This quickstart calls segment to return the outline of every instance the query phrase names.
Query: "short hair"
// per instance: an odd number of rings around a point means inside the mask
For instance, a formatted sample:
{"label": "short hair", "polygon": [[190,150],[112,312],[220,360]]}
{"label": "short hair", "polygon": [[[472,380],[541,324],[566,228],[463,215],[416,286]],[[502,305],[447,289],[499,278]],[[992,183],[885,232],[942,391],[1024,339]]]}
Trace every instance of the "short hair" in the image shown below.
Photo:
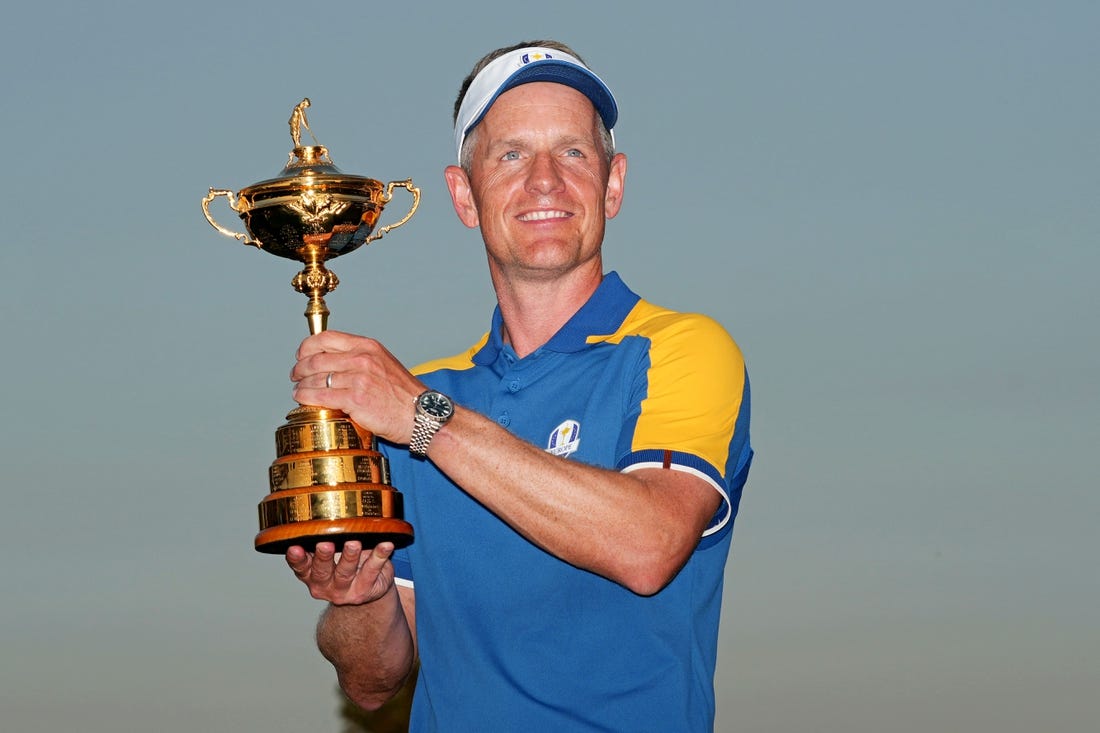
{"label": "short hair", "polygon": [[[474,79],[491,62],[504,55],[523,48],[533,47],[550,48],[570,55],[580,60],[582,64],[587,65],[583,58],[566,44],[554,40],[545,39],[539,40],[522,41],[513,45],[496,49],[488,53],[479,60],[463,81],[454,104],[452,120],[457,125],[457,118],[463,101]],[[460,165],[469,175],[472,153],[476,140],[477,125],[467,135],[463,143],[460,155]],[[609,162],[615,153],[613,137],[601,118],[597,115],[599,119],[599,131],[606,158]]]}

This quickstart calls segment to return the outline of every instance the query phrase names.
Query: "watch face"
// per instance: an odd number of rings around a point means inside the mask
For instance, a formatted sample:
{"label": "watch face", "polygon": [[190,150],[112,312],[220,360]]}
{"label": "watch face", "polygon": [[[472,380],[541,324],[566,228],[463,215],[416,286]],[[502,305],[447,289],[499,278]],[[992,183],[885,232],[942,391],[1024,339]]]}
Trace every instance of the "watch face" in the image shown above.
{"label": "watch face", "polygon": [[437,418],[446,418],[450,416],[453,410],[450,400],[444,395],[438,392],[426,392],[420,397],[419,402],[421,409],[428,414]]}

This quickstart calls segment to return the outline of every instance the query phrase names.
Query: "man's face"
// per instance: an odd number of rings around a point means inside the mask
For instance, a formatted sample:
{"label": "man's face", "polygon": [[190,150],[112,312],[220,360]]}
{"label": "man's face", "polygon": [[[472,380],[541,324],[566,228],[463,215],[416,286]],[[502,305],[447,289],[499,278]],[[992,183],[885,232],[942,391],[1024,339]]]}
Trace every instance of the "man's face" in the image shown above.
{"label": "man's face", "polygon": [[541,279],[562,275],[585,265],[601,268],[600,253],[606,219],[616,215],[620,207],[626,164],[625,157],[617,154],[609,165],[600,140],[598,115],[590,101],[581,92],[557,83],[537,82],[522,85],[500,95],[476,129],[469,178],[457,167],[448,168],[447,177],[457,213],[467,226],[480,226],[494,275],[527,279]]}

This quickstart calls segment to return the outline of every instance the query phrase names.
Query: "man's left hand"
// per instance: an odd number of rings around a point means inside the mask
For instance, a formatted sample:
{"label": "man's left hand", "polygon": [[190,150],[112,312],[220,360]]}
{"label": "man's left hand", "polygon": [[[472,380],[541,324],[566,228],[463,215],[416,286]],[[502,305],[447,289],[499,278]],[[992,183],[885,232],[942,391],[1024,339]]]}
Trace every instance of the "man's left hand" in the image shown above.
{"label": "man's left hand", "polygon": [[378,436],[400,444],[408,444],[413,425],[415,398],[426,389],[381,343],[371,338],[334,331],[326,331],[306,338],[299,347],[296,362],[289,376],[295,384],[292,397],[301,404],[342,410],[356,423]]}

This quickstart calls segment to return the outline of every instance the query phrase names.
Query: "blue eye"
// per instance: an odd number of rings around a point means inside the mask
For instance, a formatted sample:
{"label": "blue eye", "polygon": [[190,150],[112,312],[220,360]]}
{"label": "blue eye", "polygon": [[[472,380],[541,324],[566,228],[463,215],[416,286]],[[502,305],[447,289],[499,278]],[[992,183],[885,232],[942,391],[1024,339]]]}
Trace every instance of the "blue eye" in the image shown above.
{"label": "blue eye", "polygon": [[519,153],[516,151],[509,151],[502,156],[502,160],[515,160],[519,159]]}
{"label": "blue eye", "polygon": [[579,150],[574,148],[567,151],[566,155],[569,157],[583,157],[583,153]]}

